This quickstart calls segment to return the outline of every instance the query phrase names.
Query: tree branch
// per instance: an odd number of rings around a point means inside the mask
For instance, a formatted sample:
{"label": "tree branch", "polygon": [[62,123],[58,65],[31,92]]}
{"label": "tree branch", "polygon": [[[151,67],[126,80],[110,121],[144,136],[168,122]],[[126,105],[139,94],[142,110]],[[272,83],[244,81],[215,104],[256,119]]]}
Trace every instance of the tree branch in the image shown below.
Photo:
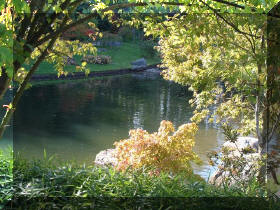
{"label": "tree branch", "polygon": [[213,0],[213,1],[221,3],[227,5],[242,9],[245,9],[245,6],[236,4],[237,3],[231,2],[230,2],[222,0]]}
{"label": "tree branch", "polygon": [[[191,4],[188,4],[176,2],[158,2],[160,3],[154,2],[148,2],[150,3],[143,2],[139,2],[137,3],[128,3],[118,4],[112,5],[100,11],[102,13],[106,12],[110,10],[120,9],[132,7],[142,6],[146,6],[150,4],[153,5],[158,4],[162,4],[172,6],[191,6]],[[97,12],[95,13],[89,14],[89,15],[81,19],[71,23],[63,28],[58,29],[57,31],[46,36],[39,40],[38,41],[35,46],[36,47],[40,45],[48,40],[57,33],[62,33],[75,26],[85,22],[90,19],[95,17],[99,14]],[[243,34],[250,35],[245,32],[240,31],[236,26],[228,21],[223,17],[219,14],[217,10],[211,7],[203,1],[199,0],[202,3],[211,10],[215,12],[216,16],[217,15],[230,25],[238,32]],[[213,1],[230,6],[237,7],[235,8],[245,9],[245,6],[239,5],[233,2],[230,2],[222,0],[213,0]],[[76,5],[82,2],[82,0],[78,0],[74,2],[69,5],[76,3],[74,4]]]}
{"label": "tree branch", "polygon": [[[56,34],[50,41],[45,49],[31,68],[27,74],[24,80],[20,85],[13,99],[12,103],[12,107],[7,109],[6,113],[1,123],[0,128],[0,139],[1,139],[6,128],[6,126],[10,120],[23,93],[29,81],[36,70],[40,64],[45,58],[47,56],[48,52],[53,46],[60,34]],[[65,25],[68,19],[67,15],[63,20],[62,25]]]}
{"label": "tree branch", "polygon": [[[220,14],[219,13],[216,9],[212,7],[203,1],[202,0],[198,0],[212,11],[226,23],[230,26],[237,32],[244,35],[254,36],[250,34],[245,32],[241,31],[237,26],[230,22],[226,19]],[[261,38],[257,36],[256,36],[255,38]]]}
{"label": "tree branch", "polygon": [[[92,13],[87,16],[69,24],[64,27],[59,28],[56,32],[50,34],[37,41],[36,45],[34,46],[36,47],[42,44],[48,40],[57,33],[62,33],[66,31],[71,28],[83,23],[99,15],[96,11],[95,13]],[[147,3],[143,2],[138,2],[140,3],[130,3],[116,4],[108,7],[100,11],[100,13],[103,13],[111,10],[127,8],[132,7],[142,6],[146,6],[150,4],[157,4],[154,2]],[[184,3],[170,2],[161,2],[161,4],[163,4],[173,6],[181,6],[185,5]]]}

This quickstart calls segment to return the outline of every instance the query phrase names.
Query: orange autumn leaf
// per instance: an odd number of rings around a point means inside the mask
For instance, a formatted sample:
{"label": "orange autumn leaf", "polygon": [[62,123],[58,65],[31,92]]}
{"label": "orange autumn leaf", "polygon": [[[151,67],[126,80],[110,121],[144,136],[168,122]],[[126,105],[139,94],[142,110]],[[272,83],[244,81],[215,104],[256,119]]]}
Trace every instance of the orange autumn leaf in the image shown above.
{"label": "orange autumn leaf", "polygon": [[[150,134],[146,131],[142,129],[129,130],[129,138],[115,143],[116,149],[116,158],[118,159],[117,170],[123,171],[129,168],[136,169],[143,167],[151,166],[157,171],[170,171],[174,172],[183,171],[189,173],[193,172],[189,161],[193,161],[200,164],[200,160],[196,154],[192,151],[194,144],[194,136],[198,128],[194,123],[181,125],[176,132],[173,125],[170,121],[162,121],[157,132]],[[157,172],[152,174],[158,174]]]}

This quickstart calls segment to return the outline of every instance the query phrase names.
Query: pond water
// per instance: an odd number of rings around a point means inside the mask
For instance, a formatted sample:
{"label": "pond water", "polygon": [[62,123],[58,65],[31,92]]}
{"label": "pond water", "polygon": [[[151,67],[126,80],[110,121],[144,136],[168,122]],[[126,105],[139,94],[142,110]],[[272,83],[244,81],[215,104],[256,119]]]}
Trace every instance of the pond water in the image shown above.
{"label": "pond water", "polygon": [[[14,151],[20,151],[27,158],[41,158],[45,149],[49,155],[56,154],[59,158],[67,160],[75,160],[90,163],[94,161],[95,156],[99,151],[113,147],[114,142],[128,137],[128,130],[136,128],[143,128],[149,132],[153,132],[157,130],[162,120],[169,120],[173,122],[176,128],[180,125],[190,121],[192,110],[188,103],[188,101],[192,94],[186,88],[171,82],[165,81],[156,73],[147,72],[120,76],[91,79],[84,81],[67,81],[67,83],[46,85],[36,85],[26,91],[18,107],[14,117],[13,135],[14,143]],[[196,137],[196,143],[195,150],[203,161],[203,166],[198,166],[194,165],[194,171],[207,179],[209,175],[211,167],[208,166],[206,156],[207,152],[218,149],[223,142],[223,136],[217,128],[202,123]]]}

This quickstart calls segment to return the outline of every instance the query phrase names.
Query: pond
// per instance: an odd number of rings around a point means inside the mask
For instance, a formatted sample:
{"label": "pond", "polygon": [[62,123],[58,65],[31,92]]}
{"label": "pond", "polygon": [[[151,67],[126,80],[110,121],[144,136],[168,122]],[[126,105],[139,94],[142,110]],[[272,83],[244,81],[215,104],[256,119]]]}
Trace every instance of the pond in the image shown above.
{"label": "pond", "polygon": [[[154,72],[146,72],[119,76],[98,78],[81,81],[68,81],[62,84],[36,85],[26,91],[18,107],[14,117],[13,135],[15,152],[20,151],[27,158],[41,158],[45,149],[49,155],[56,154],[59,158],[67,160],[75,160],[90,163],[94,161],[95,156],[99,151],[113,147],[114,142],[128,137],[128,130],[136,128],[142,128],[150,132],[154,132],[158,129],[159,125],[162,120],[169,120],[173,122],[176,128],[182,124],[190,121],[192,110],[188,102],[193,93],[187,91],[187,88],[174,83],[163,80],[159,74]],[[202,123],[196,137],[196,143],[195,150],[203,161],[203,166],[198,166],[194,165],[195,172],[207,179],[210,171],[206,156],[207,152],[218,149],[223,142],[223,136],[218,128]]]}

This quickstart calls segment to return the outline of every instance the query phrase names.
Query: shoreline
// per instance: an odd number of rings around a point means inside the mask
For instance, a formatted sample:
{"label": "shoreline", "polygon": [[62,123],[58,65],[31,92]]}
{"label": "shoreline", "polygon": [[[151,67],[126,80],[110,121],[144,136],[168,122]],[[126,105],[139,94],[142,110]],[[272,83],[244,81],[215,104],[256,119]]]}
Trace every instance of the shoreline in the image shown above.
{"label": "shoreline", "polygon": [[157,66],[161,63],[159,63],[155,64],[147,65],[146,67],[134,68],[118,69],[114,70],[98,71],[93,71],[88,74],[89,75],[85,75],[85,72],[76,72],[70,73],[67,75],[62,75],[59,77],[58,78],[57,74],[48,74],[38,75],[34,75],[31,77],[31,81],[37,81],[52,80],[56,80],[79,79],[95,77],[110,76],[116,75],[120,75],[138,72],[140,72],[153,68],[158,68]]}

